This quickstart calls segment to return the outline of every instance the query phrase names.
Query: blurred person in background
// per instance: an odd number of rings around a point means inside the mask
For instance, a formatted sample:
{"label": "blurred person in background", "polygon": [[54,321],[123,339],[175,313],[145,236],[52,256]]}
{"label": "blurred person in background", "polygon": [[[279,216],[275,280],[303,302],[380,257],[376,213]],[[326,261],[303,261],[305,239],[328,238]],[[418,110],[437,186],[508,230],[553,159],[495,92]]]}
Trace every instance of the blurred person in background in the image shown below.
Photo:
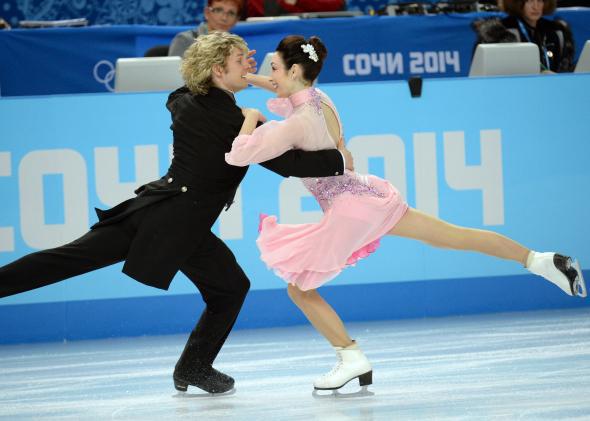
{"label": "blurred person in background", "polygon": [[9,22],[5,21],[1,16],[0,19],[0,30],[7,29],[11,29],[11,26],[7,23]]}
{"label": "blurred person in background", "polygon": [[196,28],[178,33],[171,42],[167,56],[178,56],[182,57],[184,53],[192,44],[198,36],[207,34],[213,31],[220,31],[229,32],[237,23],[241,14],[243,1],[241,0],[208,0],[204,12],[204,16],[205,20],[200,24]]}
{"label": "blurred person in background", "polygon": [[550,20],[543,17],[554,13],[556,6],[556,0],[502,0],[499,4],[500,8],[509,15],[501,20],[496,18],[480,20],[473,23],[474,29],[477,33],[477,43],[530,42],[535,44],[539,47],[541,72],[572,72],[575,66],[574,59],[575,48],[572,34],[566,22],[558,19]]}

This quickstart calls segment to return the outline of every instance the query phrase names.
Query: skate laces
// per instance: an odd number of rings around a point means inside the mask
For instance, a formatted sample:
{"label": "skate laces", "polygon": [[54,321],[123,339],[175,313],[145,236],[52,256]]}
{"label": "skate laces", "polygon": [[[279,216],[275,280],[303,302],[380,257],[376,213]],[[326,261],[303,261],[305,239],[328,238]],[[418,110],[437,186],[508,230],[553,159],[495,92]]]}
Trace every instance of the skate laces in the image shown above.
{"label": "skate laces", "polygon": [[338,353],[338,360],[337,362],[330,371],[322,376],[322,378],[327,378],[332,376],[337,372],[339,371],[343,364],[343,360],[341,356]]}

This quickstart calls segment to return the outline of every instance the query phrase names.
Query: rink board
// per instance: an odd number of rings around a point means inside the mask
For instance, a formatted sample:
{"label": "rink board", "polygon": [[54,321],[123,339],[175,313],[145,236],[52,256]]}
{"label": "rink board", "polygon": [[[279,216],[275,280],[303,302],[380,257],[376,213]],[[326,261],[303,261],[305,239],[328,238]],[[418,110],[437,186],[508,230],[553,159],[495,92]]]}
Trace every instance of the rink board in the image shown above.
{"label": "rink board", "polygon": [[[590,75],[561,75],[544,77],[426,80],[421,98],[411,98],[405,82],[322,85],[338,106],[357,169],[390,179],[407,198],[410,205],[457,224],[496,230],[538,250],[557,250],[578,256],[585,269],[590,261],[588,210],[590,206],[590,183],[587,100],[590,90]],[[169,115],[164,106],[166,94],[100,94],[0,99],[0,196],[3,200],[0,212],[0,265],[33,251],[62,244],[83,234],[96,219],[92,208],[107,208],[131,196],[133,188],[164,173],[169,163],[171,135]],[[346,271],[323,290],[345,318],[352,320],[365,320],[564,307],[586,305],[580,300],[570,299],[548,284],[527,275],[519,265],[474,254],[435,249],[409,240],[385,238],[377,252]],[[0,300],[0,343],[180,332],[190,329],[202,307],[193,285],[179,274],[168,293],[146,287],[120,273],[120,264],[39,290]],[[251,280],[252,289],[238,323],[238,327],[277,326],[304,322],[286,296],[284,283],[260,262],[255,244],[259,213],[276,214],[283,223],[309,222],[320,218],[319,208],[295,179],[286,180],[261,168],[252,167],[243,183],[236,203],[216,224],[213,231],[228,243]],[[250,88],[238,96],[238,103],[263,109],[268,94]]]}
{"label": "rink board", "polygon": [[[403,319],[566,308],[588,307],[588,301],[567,296],[555,287],[530,275],[482,278],[328,286],[320,290],[322,295],[334,308],[345,322]],[[198,294],[160,296],[11,305],[0,307],[2,334],[0,344],[80,340],[100,338],[186,333],[193,329],[205,305]],[[234,329],[246,329],[300,325],[308,322],[282,289],[250,291]],[[590,277],[590,271],[584,271],[586,278]]]}

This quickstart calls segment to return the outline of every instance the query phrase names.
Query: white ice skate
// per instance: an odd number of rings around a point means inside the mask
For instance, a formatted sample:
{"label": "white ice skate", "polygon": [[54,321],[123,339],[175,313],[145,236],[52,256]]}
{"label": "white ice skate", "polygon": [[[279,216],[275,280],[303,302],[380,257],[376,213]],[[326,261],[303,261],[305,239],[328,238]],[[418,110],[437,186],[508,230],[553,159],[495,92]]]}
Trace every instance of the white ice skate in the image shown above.
{"label": "white ice skate", "polygon": [[347,347],[334,347],[338,360],[337,364],[333,367],[331,371],[321,376],[314,381],[314,390],[335,390],[342,387],[353,379],[358,378],[360,387],[365,387],[372,384],[372,369],[368,360],[359,348],[357,344],[355,343]]}
{"label": "white ice skate", "polygon": [[559,287],[568,295],[573,296],[586,297],[587,293],[582,271],[578,261],[556,253],[545,253],[531,252],[532,256],[529,261],[528,270],[535,274],[543,277]]}

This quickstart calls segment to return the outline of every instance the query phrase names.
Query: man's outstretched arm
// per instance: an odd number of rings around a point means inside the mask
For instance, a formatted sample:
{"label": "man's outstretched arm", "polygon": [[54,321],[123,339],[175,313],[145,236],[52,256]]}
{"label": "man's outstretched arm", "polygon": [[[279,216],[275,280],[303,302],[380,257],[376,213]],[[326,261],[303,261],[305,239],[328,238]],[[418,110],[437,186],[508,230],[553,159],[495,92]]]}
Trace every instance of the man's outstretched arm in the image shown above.
{"label": "man's outstretched arm", "polygon": [[342,150],[334,149],[316,151],[290,150],[286,152],[282,155],[273,159],[259,163],[264,167],[284,177],[324,177],[329,176],[342,175],[345,167],[352,170],[353,164],[352,156],[344,147]]}

